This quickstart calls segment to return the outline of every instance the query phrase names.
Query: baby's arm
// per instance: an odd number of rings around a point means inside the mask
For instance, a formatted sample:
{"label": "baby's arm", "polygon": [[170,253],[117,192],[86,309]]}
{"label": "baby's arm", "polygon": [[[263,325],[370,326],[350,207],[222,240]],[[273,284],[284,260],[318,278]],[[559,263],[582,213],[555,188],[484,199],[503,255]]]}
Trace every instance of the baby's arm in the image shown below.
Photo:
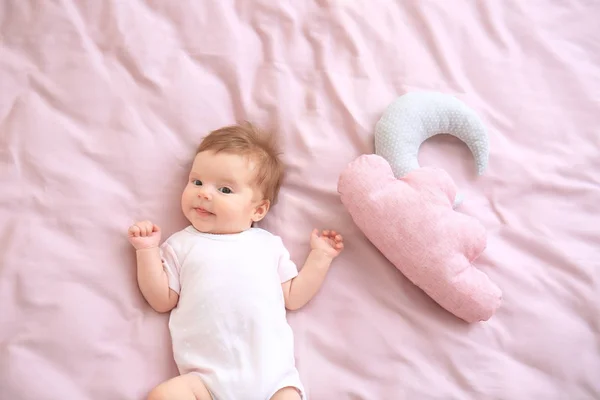
{"label": "baby's arm", "polygon": [[137,270],[137,278],[139,287],[144,297],[151,307],[158,312],[167,312],[174,308],[178,301],[179,295],[169,287],[169,282],[167,274],[163,268],[159,246],[160,242],[160,228],[148,221],[139,222],[130,227],[128,234],[130,243],[136,248]]}
{"label": "baby's arm", "polygon": [[305,263],[298,276],[282,284],[286,308],[290,310],[295,310],[300,308],[310,301],[318,291],[322,284],[332,261],[343,250],[343,240],[342,236],[333,231],[324,230],[319,237],[317,229],[311,233],[311,251]]}

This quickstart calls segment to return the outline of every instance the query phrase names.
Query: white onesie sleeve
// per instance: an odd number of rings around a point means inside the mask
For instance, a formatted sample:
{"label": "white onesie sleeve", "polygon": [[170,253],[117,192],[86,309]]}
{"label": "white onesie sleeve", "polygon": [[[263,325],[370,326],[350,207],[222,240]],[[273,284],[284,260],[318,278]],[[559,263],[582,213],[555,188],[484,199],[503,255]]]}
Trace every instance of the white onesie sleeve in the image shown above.
{"label": "white onesie sleeve", "polygon": [[278,272],[281,284],[282,283],[286,282],[296,277],[298,274],[297,266],[295,264],[291,259],[288,251],[284,245],[280,237],[276,236],[276,244],[279,257],[278,266]]}
{"label": "white onesie sleeve", "polygon": [[169,282],[169,287],[178,294],[180,293],[180,283],[179,279],[180,273],[180,265],[178,261],[177,256],[173,248],[165,241],[160,248],[161,259],[163,267],[166,272],[168,276]]}

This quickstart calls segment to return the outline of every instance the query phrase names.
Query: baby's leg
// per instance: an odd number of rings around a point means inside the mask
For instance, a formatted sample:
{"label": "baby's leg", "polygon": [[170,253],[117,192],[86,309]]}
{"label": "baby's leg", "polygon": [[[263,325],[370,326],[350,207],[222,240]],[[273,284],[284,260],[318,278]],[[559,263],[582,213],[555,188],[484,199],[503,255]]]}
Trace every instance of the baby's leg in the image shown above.
{"label": "baby's leg", "polygon": [[169,380],[159,385],[152,390],[148,396],[148,400],[211,400],[212,397],[202,381],[198,376],[191,374],[185,374]]}
{"label": "baby's leg", "polygon": [[276,392],[271,398],[270,400],[301,400],[301,397],[297,389],[293,387],[285,387]]}

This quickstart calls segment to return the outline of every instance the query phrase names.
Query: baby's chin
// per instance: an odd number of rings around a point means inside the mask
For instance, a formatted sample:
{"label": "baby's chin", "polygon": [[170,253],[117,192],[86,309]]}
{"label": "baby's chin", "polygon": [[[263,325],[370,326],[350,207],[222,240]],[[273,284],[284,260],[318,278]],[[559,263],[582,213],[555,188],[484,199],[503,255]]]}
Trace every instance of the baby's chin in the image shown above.
{"label": "baby's chin", "polygon": [[202,233],[213,233],[218,229],[214,229],[214,227],[210,227],[205,224],[199,223],[190,218],[188,218],[188,220],[194,228],[198,231]]}
{"label": "baby's chin", "polygon": [[218,235],[219,234],[225,235],[226,234],[235,234],[241,232],[251,227],[233,229],[231,228],[228,229],[223,227],[213,226],[209,227],[203,224],[195,223],[194,221],[190,221],[193,227],[198,231],[202,233]]}

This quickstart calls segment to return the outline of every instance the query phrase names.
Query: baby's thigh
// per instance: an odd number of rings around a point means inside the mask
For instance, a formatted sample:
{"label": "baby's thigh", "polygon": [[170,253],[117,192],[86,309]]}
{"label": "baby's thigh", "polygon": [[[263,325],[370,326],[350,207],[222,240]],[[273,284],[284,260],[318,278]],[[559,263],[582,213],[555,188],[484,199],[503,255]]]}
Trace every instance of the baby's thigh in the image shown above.
{"label": "baby's thigh", "polygon": [[270,400],[301,400],[301,397],[297,389],[292,387],[285,387],[276,392],[271,398]]}
{"label": "baby's thigh", "polygon": [[148,396],[148,400],[212,400],[212,397],[202,381],[198,376],[191,374],[186,374],[171,379],[162,383],[153,389]]}

